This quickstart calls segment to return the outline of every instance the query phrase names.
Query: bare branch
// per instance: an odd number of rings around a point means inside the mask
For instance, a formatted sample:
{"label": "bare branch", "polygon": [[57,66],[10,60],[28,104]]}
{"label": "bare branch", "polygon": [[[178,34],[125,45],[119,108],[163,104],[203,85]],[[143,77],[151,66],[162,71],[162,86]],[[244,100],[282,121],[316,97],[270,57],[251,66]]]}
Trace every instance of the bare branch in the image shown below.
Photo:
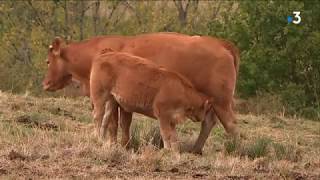
{"label": "bare branch", "polygon": [[45,26],[41,18],[40,17],[40,16],[37,10],[33,5],[31,0],[28,0],[28,3],[32,9],[35,13],[37,20],[38,18],[38,22],[43,28]]}
{"label": "bare branch", "polygon": [[114,23],[112,24],[116,24],[120,21],[121,17],[123,17],[128,8],[128,6],[125,6],[125,8],[122,12],[120,16],[118,16],[118,17]]}
{"label": "bare branch", "polygon": [[135,11],[135,7],[134,9],[131,4],[130,5],[129,1],[124,1],[124,5],[125,5],[133,12],[134,12],[135,15],[137,19],[139,25],[142,25],[141,17],[140,16],[136,10]]}
{"label": "bare branch", "polygon": [[[107,18],[109,20],[107,21],[106,22],[104,26],[106,30],[109,25],[111,21],[112,16],[113,18],[114,13],[118,7],[120,3],[118,1],[117,3],[113,5],[110,13]],[[106,32],[105,30],[104,32]]]}
{"label": "bare branch", "polygon": [[217,6],[213,12],[212,17],[212,19],[216,19],[218,14],[220,10],[221,5],[221,1],[219,1]]}
{"label": "bare branch", "polygon": [[185,11],[189,11],[188,10],[191,0],[188,0],[184,11],[187,12]]}
{"label": "bare branch", "polygon": [[188,0],[185,8],[183,8],[183,5],[181,0],[174,0],[175,5],[178,11],[178,15],[180,22],[182,26],[185,26],[187,22],[187,14],[191,0]]}

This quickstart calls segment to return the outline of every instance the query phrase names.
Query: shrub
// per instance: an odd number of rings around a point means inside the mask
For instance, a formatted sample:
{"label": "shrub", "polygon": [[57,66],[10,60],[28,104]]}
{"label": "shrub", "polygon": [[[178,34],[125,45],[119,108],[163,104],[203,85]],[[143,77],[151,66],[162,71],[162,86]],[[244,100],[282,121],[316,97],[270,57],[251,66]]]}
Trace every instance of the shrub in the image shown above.
{"label": "shrub", "polygon": [[260,137],[257,139],[251,144],[246,145],[246,147],[244,147],[242,153],[241,151],[241,155],[247,156],[251,159],[253,159],[261,157],[266,156],[268,152],[268,147],[271,142],[270,138]]}
{"label": "shrub", "polygon": [[224,147],[227,154],[233,154],[240,149],[241,145],[239,141],[240,140],[235,139],[237,138],[233,138],[228,140],[224,143]]}

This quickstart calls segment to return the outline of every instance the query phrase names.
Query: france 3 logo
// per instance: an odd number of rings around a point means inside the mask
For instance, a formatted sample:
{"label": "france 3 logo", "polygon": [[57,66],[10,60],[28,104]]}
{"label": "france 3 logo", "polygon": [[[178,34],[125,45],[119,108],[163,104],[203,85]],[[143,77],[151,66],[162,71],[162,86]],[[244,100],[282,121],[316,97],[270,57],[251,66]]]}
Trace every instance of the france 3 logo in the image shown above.
{"label": "france 3 logo", "polygon": [[289,24],[291,23],[296,24],[300,24],[301,20],[301,18],[300,13],[301,15],[300,11],[293,11],[293,15],[295,16],[290,16],[290,14],[287,18],[287,20]]}

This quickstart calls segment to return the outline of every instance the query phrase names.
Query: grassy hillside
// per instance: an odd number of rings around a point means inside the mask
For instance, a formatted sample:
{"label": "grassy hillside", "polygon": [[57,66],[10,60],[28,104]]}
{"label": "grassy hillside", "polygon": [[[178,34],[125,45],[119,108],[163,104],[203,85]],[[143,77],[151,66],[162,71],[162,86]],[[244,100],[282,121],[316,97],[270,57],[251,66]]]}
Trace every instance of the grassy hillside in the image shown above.
{"label": "grassy hillside", "polygon": [[[171,178],[190,179],[194,178],[241,179],[281,179],[320,179],[320,123],[301,119],[290,119],[274,116],[237,115],[242,135],[240,140],[235,141],[226,137],[223,129],[220,125],[214,129],[206,144],[203,156],[198,156],[187,153],[175,154],[158,148],[158,122],[141,116],[136,116],[132,128],[132,148],[127,151],[119,147],[106,148],[101,140],[94,137],[89,100],[84,98],[75,99],[55,98],[38,98],[27,96],[21,96],[0,92],[0,178],[8,177],[15,179],[19,177],[36,178],[121,178],[156,179]],[[199,132],[199,124],[187,122],[179,126],[179,135],[184,149],[191,145]]]}

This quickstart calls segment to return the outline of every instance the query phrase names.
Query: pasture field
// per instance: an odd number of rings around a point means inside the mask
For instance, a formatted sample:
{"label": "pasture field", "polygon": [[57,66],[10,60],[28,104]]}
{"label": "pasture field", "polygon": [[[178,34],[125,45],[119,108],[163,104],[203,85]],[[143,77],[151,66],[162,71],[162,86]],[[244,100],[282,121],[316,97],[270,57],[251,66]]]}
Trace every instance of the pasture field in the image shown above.
{"label": "pasture field", "polygon": [[[241,135],[240,139],[235,140],[227,137],[221,125],[216,126],[207,141],[205,146],[203,155],[199,156],[184,152],[179,155],[159,148],[159,133],[158,122],[139,115],[135,115],[132,130],[131,148],[126,150],[119,146],[107,147],[94,136],[89,98],[38,98],[26,95],[13,95],[8,93],[0,92],[0,179],[50,179],[55,178],[62,179],[66,178],[85,179],[202,179],[320,179],[320,122],[301,119],[288,118],[275,115],[269,115],[237,114]],[[192,145],[199,132],[200,124],[189,121],[178,126],[179,134],[183,151]]]}

